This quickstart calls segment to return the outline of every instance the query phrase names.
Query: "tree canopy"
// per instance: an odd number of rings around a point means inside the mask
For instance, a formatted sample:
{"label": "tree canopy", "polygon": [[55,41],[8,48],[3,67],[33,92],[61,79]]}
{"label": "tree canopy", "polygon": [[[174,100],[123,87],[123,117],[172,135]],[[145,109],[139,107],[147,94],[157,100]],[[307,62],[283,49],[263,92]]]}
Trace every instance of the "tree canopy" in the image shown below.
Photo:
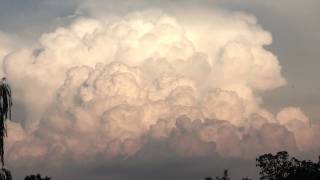
{"label": "tree canopy", "polygon": [[260,172],[259,172],[261,180],[320,180],[320,158],[318,163],[310,161],[305,160],[301,161],[294,157],[290,158],[289,154],[285,151],[281,151],[274,155],[270,153],[259,156],[256,160],[256,166],[260,168]]}

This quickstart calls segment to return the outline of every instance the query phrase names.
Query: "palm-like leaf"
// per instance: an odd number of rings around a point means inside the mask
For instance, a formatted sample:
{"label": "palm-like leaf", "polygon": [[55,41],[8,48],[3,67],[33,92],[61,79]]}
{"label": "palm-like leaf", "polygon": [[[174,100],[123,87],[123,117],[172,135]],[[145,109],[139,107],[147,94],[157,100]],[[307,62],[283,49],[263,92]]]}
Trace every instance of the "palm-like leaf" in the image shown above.
{"label": "palm-like leaf", "polygon": [[2,81],[0,83],[0,158],[2,165],[3,168],[4,164],[4,139],[7,135],[6,126],[6,120],[11,118],[11,113],[12,101],[11,90],[9,86],[6,82],[6,79],[2,77]]}

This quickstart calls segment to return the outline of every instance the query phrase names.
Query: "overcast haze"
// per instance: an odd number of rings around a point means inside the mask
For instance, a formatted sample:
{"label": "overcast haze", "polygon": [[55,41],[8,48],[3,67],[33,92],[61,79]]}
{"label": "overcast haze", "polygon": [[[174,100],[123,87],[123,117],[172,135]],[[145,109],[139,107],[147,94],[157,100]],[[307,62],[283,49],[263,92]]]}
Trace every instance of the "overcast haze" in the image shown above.
{"label": "overcast haze", "polygon": [[231,177],[238,178],[248,175],[253,178],[257,177],[254,161],[255,157],[262,153],[286,150],[300,157],[316,158],[320,151],[319,135],[320,119],[320,63],[319,59],[320,27],[320,2],[316,0],[201,0],[127,0],[123,1],[47,0],[0,0],[0,74],[7,77],[13,91],[14,101],[13,118],[8,124],[9,135],[7,139],[6,161],[15,176],[21,179],[26,173],[37,172],[50,175],[55,179],[104,179],[126,180],[137,179],[200,179],[206,176],[222,174],[224,168],[231,169]]}

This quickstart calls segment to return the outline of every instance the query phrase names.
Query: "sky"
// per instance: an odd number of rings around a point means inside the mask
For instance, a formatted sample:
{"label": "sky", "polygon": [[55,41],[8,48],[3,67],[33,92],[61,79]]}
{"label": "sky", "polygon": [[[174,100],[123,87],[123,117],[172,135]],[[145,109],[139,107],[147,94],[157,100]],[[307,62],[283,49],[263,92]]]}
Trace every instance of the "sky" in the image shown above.
{"label": "sky", "polygon": [[267,1],[259,0],[126,0],[119,2],[108,0],[103,1],[67,0],[0,0],[0,74],[8,78],[8,82],[12,88],[14,99],[13,118],[8,123],[8,132],[6,156],[7,165],[19,179],[29,173],[40,172],[58,179],[108,179],[113,180],[142,179],[199,179],[206,176],[222,174],[223,169],[230,169],[232,178],[239,178],[244,176],[257,177],[257,170],[254,166],[254,159],[259,154],[284,150],[301,157],[316,158],[320,150],[320,145],[318,141],[320,124],[320,94],[318,49],[320,25],[317,20],[320,15],[320,3],[316,0],[271,0]]}

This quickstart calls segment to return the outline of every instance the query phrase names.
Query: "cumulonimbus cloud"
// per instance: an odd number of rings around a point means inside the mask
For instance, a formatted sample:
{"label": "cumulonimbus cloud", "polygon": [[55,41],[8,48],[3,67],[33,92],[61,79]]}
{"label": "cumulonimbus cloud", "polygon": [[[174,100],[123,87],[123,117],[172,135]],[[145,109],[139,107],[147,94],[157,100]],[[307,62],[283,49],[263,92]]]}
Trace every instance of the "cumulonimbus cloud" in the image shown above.
{"label": "cumulonimbus cloud", "polygon": [[146,145],[157,142],[165,142],[168,151],[182,157],[212,157],[216,156],[229,157],[251,157],[260,153],[286,149],[297,152],[319,149],[320,145],[315,138],[320,135],[316,130],[318,125],[310,124],[309,120],[299,108],[286,108],[276,115],[263,108],[259,93],[285,85],[286,81],[281,74],[281,67],[276,56],[263,47],[273,42],[270,33],[261,28],[254,17],[243,13],[214,13],[200,14],[198,21],[184,21],[159,11],[153,10],[133,13],[117,17],[79,18],[69,26],[57,28],[54,32],[45,34],[41,37],[37,48],[26,48],[12,53],[5,58],[4,65],[5,72],[12,87],[16,101],[26,106],[26,126],[11,122],[8,123],[7,158],[12,165],[30,161],[35,163],[55,159],[54,164],[63,163],[66,156],[80,163],[84,160],[95,161],[97,156],[102,156],[101,161],[111,161],[117,157],[131,157],[146,149]]}

